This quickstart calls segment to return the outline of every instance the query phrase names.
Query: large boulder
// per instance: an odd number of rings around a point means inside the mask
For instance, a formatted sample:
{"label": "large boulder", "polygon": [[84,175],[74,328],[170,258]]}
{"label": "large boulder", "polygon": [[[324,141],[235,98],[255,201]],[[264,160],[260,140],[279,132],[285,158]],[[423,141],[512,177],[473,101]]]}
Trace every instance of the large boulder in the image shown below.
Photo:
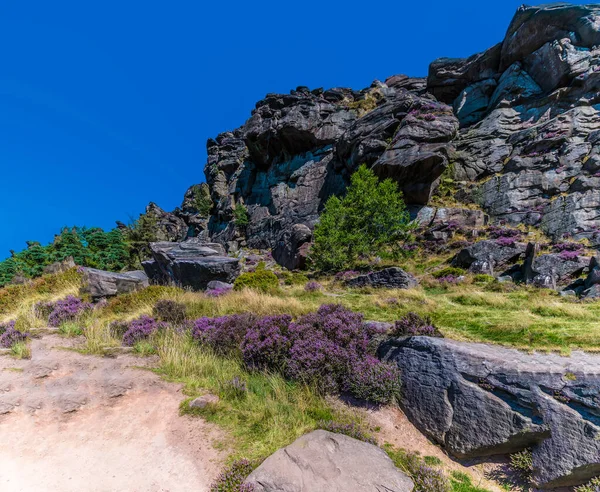
{"label": "large boulder", "polygon": [[238,259],[224,256],[216,249],[211,248],[209,244],[194,238],[187,241],[178,243],[164,242],[150,243],[153,259],[142,263],[145,271],[154,283],[166,285],[174,285],[184,288],[190,288],[194,290],[205,290],[211,281],[219,281],[231,284],[239,274],[241,269]]}
{"label": "large boulder", "polygon": [[526,283],[534,285],[538,287],[551,288],[555,289],[559,286],[568,284],[580,277],[583,273],[589,270],[591,258],[584,256],[552,253],[541,255],[537,254],[538,248],[533,244],[529,244],[527,248],[526,259],[524,265],[524,279]]}
{"label": "large boulder", "polygon": [[93,300],[97,300],[137,291],[141,290],[149,286],[149,279],[145,272],[141,271],[134,271],[122,273],[109,272],[91,268],[82,268],[83,274],[82,289],[82,293],[89,294]]}
{"label": "large boulder", "polygon": [[522,258],[526,250],[526,244],[517,242],[508,244],[504,244],[496,240],[481,240],[461,250],[452,260],[452,265],[458,267],[467,269],[474,273],[483,273],[493,275],[500,269],[506,267]]}
{"label": "large boulder", "polygon": [[44,267],[43,274],[52,274],[63,273],[71,269],[76,267],[75,261],[72,256],[70,256],[61,261],[53,263]]}
{"label": "large boulder", "polygon": [[600,473],[600,364],[599,355],[575,352],[569,357],[553,354],[526,353],[497,346],[463,343],[441,338],[411,337],[390,340],[380,347],[379,353],[383,360],[395,362],[402,372],[401,403],[408,418],[427,435],[460,459],[516,452],[529,447],[533,449],[533,480],[541,489],[580,484]]}
{"label": "large boulder", "polygon": [[365,275],[361,275],[347,281],[346,285],[350,287],[371,287],[397,289],[407,289],[415,287],[418,285],[417,278],[398,267],[391,267],[376,272],[372,272]]}
{"label": "large boulder", "polygon": [[290,445],[276,452],[264,461],[248,478],[245,483],[253,485],[254,492],[371,492],[375,491],[398,492],[411,492],[415,488],[412,480],[394,466],[393,462],[381,448],[343,435],[321,430],[317,430],[298,439]]}

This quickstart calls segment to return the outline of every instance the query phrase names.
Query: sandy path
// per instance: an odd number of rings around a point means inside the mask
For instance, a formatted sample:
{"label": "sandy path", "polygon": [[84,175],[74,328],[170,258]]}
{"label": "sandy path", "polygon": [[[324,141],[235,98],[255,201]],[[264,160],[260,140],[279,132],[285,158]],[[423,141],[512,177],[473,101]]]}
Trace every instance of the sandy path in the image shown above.
{"label": "sandy path", "polygon": [[223,437],[216,428],[198,419],[179,416],[178,407],[183,398],[179,386],[163,382],[152,372],[134,367],[152,364],[152,360],[123,355],[113,358],[92,357],[56,348],[70,343],[66,340],[52,335],[32,342],[33,358],[29,361],[17,361],[8,357],[0,357],[0,478],[0,491],[5,492],[69,492],[73,491],[110,492],[206,491],[219,470],[223,457],[212,445]]}

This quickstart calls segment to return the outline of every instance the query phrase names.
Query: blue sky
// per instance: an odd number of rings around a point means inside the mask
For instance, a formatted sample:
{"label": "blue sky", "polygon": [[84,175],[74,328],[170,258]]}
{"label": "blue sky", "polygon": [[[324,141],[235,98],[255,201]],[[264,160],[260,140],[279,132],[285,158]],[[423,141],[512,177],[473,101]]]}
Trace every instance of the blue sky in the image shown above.
{"label": "blue sky", "polygon": [[441,56],[465,57],[499,42],[521,0],[486,1],[366,2],[311,0],[300,2],[252,1],[205,2],[199,1],[31,1],[0,2],[0,43],[3,47],[0,70],[0,259],[8,255],[10,249],[24,249],[26,239],[48,242],[63,225],[113,227],[115,221],[137,216],[151,200],[169,211],[179,205],[186,187],[204,180],[205,140],[245,122],[256,102],[270,92],[286,92],[300,85],[315,87],[349,86],[358,89],[397,73],[424,76],[430,61]]}

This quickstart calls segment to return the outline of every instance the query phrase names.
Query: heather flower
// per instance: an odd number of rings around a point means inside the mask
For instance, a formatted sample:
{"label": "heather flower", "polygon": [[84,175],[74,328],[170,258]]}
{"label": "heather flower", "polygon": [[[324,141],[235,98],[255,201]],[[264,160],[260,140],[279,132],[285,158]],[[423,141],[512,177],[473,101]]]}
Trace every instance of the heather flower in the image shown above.
{"label": "heather flower", "polygon": [[145,315],[130,322],[127,330],[123,336],[123,343],[127,346],[134,346],[137,342],[148,339],[157,331],[165,326],[163,323],[159,322],[150,316]]}
{"label": "heather flower", "polygon": [[321,290],[323,286],[319,283],[315,281],[311,281],[306,284],[304,290],[307,292],[317,292]]}
{"label": "heather flower", "polygon": [[394,329],[392,333],[395,336],[419,336],[440,337],[442,336],[429,317],[424,318],[413,312],[409,312],[400,320],[396,321]]}
{"label": "heather flower", "polygon": [[566,243],[559,243],[554,245],[553,248],[556,252],[570,251],[574,252],[578,252],[583,250],[584,249],[584,245],[580,243],[568,242],[564,242]]}
{"label": "heather flower", "polygon": [[210,347],[218,353],[223,354],[229,354],[233,352],[238,352],[248,329],[254,322],[254,317],[248,313],[243,314],[224,316],[216,318],[201,318],[195,321],[192,330],[192,337],[200,343]]}
{"label": "heather flower", "polygon": [[247,477],[251,474],[255,467],[255,464],[245,459],[234,461],[224,472],[222,472],[211,486],[210,491],[213,492],[253,492],[255,489],[253,485],[244,483]]}
{"label": "heather flower", "polygon": [[92,309],[92,305],[85,302],[81,299],[71,295],[66,297],[67,298],[57,301],[54,305],[54,309],[50,314],[48,320],[49,325],[53,327],[58,327],[63,323],[67,321],[75,321],[84,313]]}
{"label": "heather flower", "polygon": [[55,307],[55,303],[51,302],[46,302],[42,301],[34,304],[34,313],[36,317],[47,320],[52,312],[54,311]]}
{"label": "heather flower", "polygon": [[391,363],[382,362],[374,357],[368,356],[354,364],[348,378],[347,388],[355,397],[373,402],[379,404],[386,404],[391,402],[395,397],[399,396],[401,388],[400,371],[396,365]]}
{"label": "heather flower", "polygon": [[28,334],[17,331],[14,327],[16,322],[12,321],[5,325],[4,330],[0,336],[0,347],[5,348],[11,348],[15,343],[23,342],[29,338]]}
{"label": "heather flower", "polygon": [[349,271],[339,272],[337,273],[334,278],[339,281],[345,281],[353,278],[361,274],[359,272],[351,270],[347,270]]}
{"label": "heather flower", "polygon": [[499,246],[508,247],[513,247],[515,243],[515,241],[514,237],[504,237],[504,236],[497,239],[496,242]]}
{"label": "heather flower", "polygon": [[248,329],[241,345],[243,360],[248,367],[254,369],[279,370],[283,369],[292,343],[290,338],[289,327],[292,320],[291,316],[287,315],[279,315],[277,316],[268,316],[260,319],[253,323]]}
{"label": "heather flower", "polygon": [[16,321],[12,320],[5,323],[0,323],[0,336],[8,330],[11,330],[15,328]]}
{"label": "heather flower", "polygon": [[487,231],[490,237],[497,239],[504,238],[513,238],[515,241],[521,238],[523,234],[520,230],[516,229],[491,225],[493,226],[488,226]]}
{"label": "heather flower", "polygon": [[569,261],[575,261],[578,259],[579,255],[579,251],[571,251],[565,250],[560,252],[559,256],[562,260]]}
{"label": "heather flower", "polygon": [[321,420],[317,425],[319,429],[325,430],[333,433],[342,434],[367,443],[377,445],[377,442],[374,437],[365,433],[362,428],[361,428],[354,423],[355,422],[344,424],[330,420],[328,421]]}
{"label": "heather flower", "polygon": [[451,285],[458,284],[460,281],[459,277],[454,275],[447,275],[437,278],[437,279],[440,284],[447,285]]}
{"label": "heather flower", "polygon": [[208,289],[205,291],[205,295],[209,297],[214,297],[214,298],[223,296],[231,292],[232,291],[232,287],[221,287],[213,289]]}

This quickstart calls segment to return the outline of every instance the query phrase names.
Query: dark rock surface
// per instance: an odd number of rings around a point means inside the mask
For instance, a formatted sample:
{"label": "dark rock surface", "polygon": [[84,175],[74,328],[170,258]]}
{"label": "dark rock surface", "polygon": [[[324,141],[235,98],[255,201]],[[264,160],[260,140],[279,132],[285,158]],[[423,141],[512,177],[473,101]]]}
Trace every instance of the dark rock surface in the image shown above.
{"label": "dark rock surface", "polygon": [[495,240],[481,240],[461,250],[452,260],[452,265],[458,267],[467,269],[473,273],[481,273],[493,275],[503,268],[515,262],[523,257],[527,246],[523,243],[516,242],[510,245],[503,245]]}
{"label": "dark rock surface", "polygon": [[[390,177],[398,181],[408,201],[426,203],[448,164],[451,151],[449,142],[457,133],[458,123],[449,106],[436,101],[425,93],[423,80],[397,76],[383,83],[377,81],[369,88],[357,92],[349,89],[314,90],[299,88],[289,94],[270,94],[259,102],[247,123],[235,131],[224,133],[208,143],[208,159],[205,172],[215,207],[208,226],[212,240],[222,243],[232,252],[242,246],[260,249],[273,249],[277,260],[286,266],[301,267],[305,253],[299,250],[297,224],[304,226],[301,244],[313,228],[324,203],[330,195],[344,193],[349,175],[362,163],[369,165],[382,177]],[[233,210],[241,204],[248,210],[250,224],[242,228],[234,226]]]}
{"label": "dark rock surface", "polygon": [[82,292],[90,295],[94,301],[101,299],[136,291],[141,290],[149,285],[149,279],[145,272],[141,271],[135,271],[123,273],[117,273],[104,271],[91,268],[82,268],[83,273]]}
{"label": "dark rock surface", "polygon": [[346,285],[350,287],[370,287],[387,288],[406,289],[416,287],[418,283],[417,279],[412,275],[397,267],[391,267],[379,271],[359,276],[347,281]]}
{"label": "dark rock surface", "polygon": [[390,340],[381,346],[379,352],[382,359],[396,362],[402,373],[402,405],[409,419],[425,433],[457,457],[476,457],[513,452],[532,447],[534,467],[533,478],[539,487],[548,488],[581,484],[600,472],[600,356],[575,351],[569,358],[555,354],[530,354],[496,346],[463,343],[440,338],[412,337]]}
{"label": "dark rock surface", "polygon": [[407,476],[394,466],[393,462],[381,448],[343,435],[321,430],[317,430],[301,437],[290,445],[276,452],[264,461],[248,478],[245,483],[253,485],[256,492],[371,492],[375,491],[398,492],[412,492],[415,486]]}
{"label": "dark rock surface", "polygon": [[191,239],[187,241],[178,243],[166,242],[150,243],[153,259],[142,263],[146,273],[152,282],[165,285],[174,285],[184,288],[190,288],[194,290],[205,290],[211,281],[219,281],[231,284],[239,274],[241,269],[238,259],[220,255],[219,251],[211,248],[200,240],[196,239]]}
{"label": "dark rock surface", "polygon": [[597,21],[600,9],[597,5],[576,6],[565,4],[554,4],[540,7],[522,6],[515,16],[502,43],[481,54],[463,60],[441,59],[431,64],[427,88],[442,101],[453,104],[462,126],[458,136],[453,142],[456,148],[454,167],[457,178],[472,181],[485,180],[472,189],[472,196],[493,218],[502,219],[514,224],[522,223],[542,226],[554,239],[568,234],[598,242],[600,194],[595,175],[598,171],[598,146],[600,123],[597,106],[600,101],[600,52],[597,47],[600,36],[600,25]]}
{"label": "dark rock surface", "polygon": [[150,203],[146,208],[146,215],[151,217],[156,221],[157,231],[157,240],[170,242],[182,241],[188,236],[188,227],[184,220],[173,213],[167,212],[154,203]]}

